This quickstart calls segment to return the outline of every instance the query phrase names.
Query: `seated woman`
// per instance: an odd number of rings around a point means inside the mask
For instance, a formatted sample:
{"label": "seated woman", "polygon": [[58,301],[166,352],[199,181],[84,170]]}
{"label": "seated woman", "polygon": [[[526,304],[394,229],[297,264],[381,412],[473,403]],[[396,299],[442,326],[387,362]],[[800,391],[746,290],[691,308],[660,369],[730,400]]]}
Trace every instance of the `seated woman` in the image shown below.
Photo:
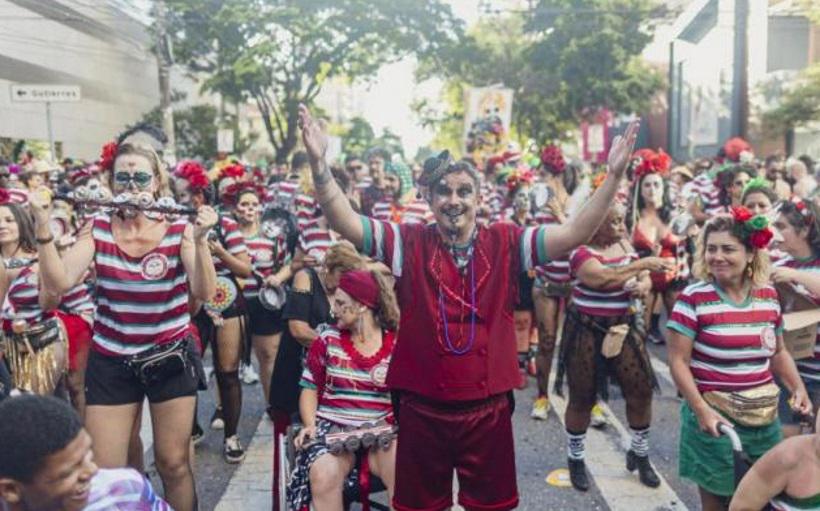
{"label": "seated woman", "polygon": [[768,502],[775,511],[820,510],[820,414],[815,425],[815,435],[803,435],[787,439],[773,448],[755,463],[740,483],[729,507],[729,511],[744,511],[759,510],[765,507]]}
{"label": "seated woman", "polygon": [[[307,509],[311,504],[316,511],[343,509],[343,485],[355,466],[358,455],[347,452],[336,455],[330,453],[324,439],[333,426],[356,427],[384,420],[390,423],[394,421],[391,398],[385,383],[399,317],[398,307],[391,283],[377,272],[354,270],[343,273],[331,303],[338,327],[324,330],[310,347],[301,383],[302,389],[299,404],[301,418],[304,425],[295,440],[298,453],[293,474],[287,490],[288,505],[291,510]],[[387,450],[377,449],[361,454],[373,474],[381,478],[392,502],[396,445],[394,441]]]}

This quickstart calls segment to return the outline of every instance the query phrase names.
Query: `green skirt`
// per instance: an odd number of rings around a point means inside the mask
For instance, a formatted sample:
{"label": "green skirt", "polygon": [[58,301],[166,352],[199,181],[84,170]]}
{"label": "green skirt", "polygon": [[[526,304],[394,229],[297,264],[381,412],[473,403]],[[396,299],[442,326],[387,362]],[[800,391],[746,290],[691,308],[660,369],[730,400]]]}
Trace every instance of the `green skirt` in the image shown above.
{"label": "green skirt", "polygon": [[[734,473],[734,458],[730,440],[726,436],[715,437],[701,431],[695,414],[687,403],[683,402],[680,412],[679,475],[695,482],[698,486],[715,495],[727,497],[732,496],[735,490]],[[778,418],[770,425],[758,428],[741,426],[734,423],[735,430],[739,436],[745,452],[753,462],[782,440],[781,424]]]}

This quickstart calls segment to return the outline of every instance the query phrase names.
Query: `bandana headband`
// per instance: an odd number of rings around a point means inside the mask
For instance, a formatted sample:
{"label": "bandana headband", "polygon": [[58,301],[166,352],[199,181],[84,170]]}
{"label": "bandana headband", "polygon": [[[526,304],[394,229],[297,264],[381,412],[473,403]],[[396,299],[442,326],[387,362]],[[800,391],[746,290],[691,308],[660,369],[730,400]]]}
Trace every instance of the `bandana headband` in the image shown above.
{"label": "bandana headband", "polygon": [[362,270],[354,270],[343,273],[338,284],[338,288],[343,290],[355,300],[373,310],[378,309],[379,286],[371,272]]}

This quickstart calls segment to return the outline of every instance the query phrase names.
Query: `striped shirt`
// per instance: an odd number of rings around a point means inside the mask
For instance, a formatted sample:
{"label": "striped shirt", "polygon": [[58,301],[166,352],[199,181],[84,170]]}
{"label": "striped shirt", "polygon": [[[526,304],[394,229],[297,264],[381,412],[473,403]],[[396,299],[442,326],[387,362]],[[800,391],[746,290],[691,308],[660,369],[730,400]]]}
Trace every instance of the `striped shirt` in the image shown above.
{"label": "striped shirt", "polygon": [[707,170],[694,178],[692,182],[692,187],[698,194],[701,200],[703,211],[708,214],[715,214],[721,212],[723,209],[719,202],[719,188],[714,184],[714,179]]}
{"label": "striped shirt", "polygon": [[[5,331],[10,331],[11,321],[18,319],[25,320],[28,326],[32,327],[55,316],[54,311],[44,311],[39,305],[39,275],[31,266],[23,267],[9,287],[2,308],[2,316]],[[78,314],[94,312],[94,304],[88,286],[84,282],[74,287],[62,297],[59,307],[71,313]]]}
{"label": "striped shirt", "polygon": [[670,316],[667,327],[693,340],[693,345],[690,368],[700,393],[713,390],[730,391],[752,388],[771,382],[770,359],[776,348],[776,336],[782,334],[782,317],[776,289],[769,285],[752,289],[749,296],[742,304],[733,303],[714,283],[701,281],[688,286],[680,295]]}
{"label": "striped shirt", "polygon": [[[244,237],[236,221],[227,216],[220,216],[220,223],[221,233],[220,242],[224,244],[226,249],[231,255],[236,256],[247,252],[247,248]],[[232,272],[222,260],[215,256],[212,258],[217,275],[229,276]]]}
{"label": "striped shirt", "polygon": [[319,219],[315,219],[305,225],[300,234],[298,242],[298,246],[304,254],[320,258],[324,256],[325,252],[334,244],[334,240],[329,229],[321,225]]}
{"label": "striped shirt", "polygon": [[328,328],[320,334],[311,346],[300,384],[303,388],[314,389],[321,388],[317,416],[337,424],[359,426],[367,422],[375,422],[381,420],[394,421],[390,394],[385,382],[394,344],[394,334],[388,330],[384,332],[382,346],[375,354],[366,357],[360,354],[353,345],[350,331]]}
{"label": "striped shirt", "polygon": [[[539,284],[551,283],[560,285],[565,284],[571,281],[570,266],[568,257],[564,257],[559,259],[554,259],[546,264],[536,267],[535,270]],[[534,222],[538,225],[558,225],[558,219],[551,213],[543,209],[535,213],[534,218]]]}
{"label": "striped shirt", "polygon": [[[812,381],[820,383],[820,325],[818,325],[817,340],[814,350],[814,356],[811,358],[807,358],[795,361],[800,375],[806,382]],[[787,256],[778,261],[777,266],[783,266],[816,274],[820,273],[820,258],[808,260],[797,260],[789,256]],[[812,296],[809,291],[801,287],[797,289],[816,302],[820,304],[820,298]]]}
{"label": "striped shirt", "polygon": [[[266,278],[280,269],[286,262],[288,258],[286,241],[281,236],[273,240],[258,233],[255,236],[246,238],[246,243],[251,260],[254,272]],[[258,296],[260,283],[255,276],[244,279],[243,293],[246,299],[251,299]]]}
{"label": "striped shirt", "polygon": [[382,221],[390,221],[403,224],[426,224],[434,221],[434,216],[429,206],[425,200],[421,199],[415,199],[404,205],[401,205],[385,200],[377,202],[373,207],[372,212],[372,217]]}
{"label": "striped shirt", "polygon": [[188,219],[182,219],[170,224],[163,238],[157,246],[141,257],[133,257],[122,251],[113,238],[110,215],[101,214],[94,218],[92,233],[95,244],[95,256],[97,309],[95,316],[93,341],[95,349],[105,355],[111,356],[136,354],[155,346],[177,341],[189,333],[191,319],[188,309],[188,289],[187,276],[180,256],[182,239]]}
{"label": "striped shirt", "polygon": [[288,181],[283,181],[274,184],[269,189],[275,205],[291,212],[296,218],[299,229],[303,229],[306,224],[315,218],[319,206],[317,201],[312,195],[305,193],[299,183]]}
{"label": "striped shirt", "polygon": [[627,315],[630,304],[630,294],[621,287],[604,289],[594,289],[582,283],[578,277],[578,273],[581,267],[590,259],[597,259],[604,267],[613,268],[625,266],[637,260],[638,256],[633,252],[614,258],[608,258],[588,246],[584,245],[573,251],[570,256],[570,270],[573,278],[572,299],[579,313],[596,316],[613,317]]}
{"label": "striped shirt", "polygon": [[171,507],[161,498],[156,494],[149,480],[143,475],[133,469],[122,468],[118,469],[101,469],[92,477],[88,501],[82,511],[172,511]]}

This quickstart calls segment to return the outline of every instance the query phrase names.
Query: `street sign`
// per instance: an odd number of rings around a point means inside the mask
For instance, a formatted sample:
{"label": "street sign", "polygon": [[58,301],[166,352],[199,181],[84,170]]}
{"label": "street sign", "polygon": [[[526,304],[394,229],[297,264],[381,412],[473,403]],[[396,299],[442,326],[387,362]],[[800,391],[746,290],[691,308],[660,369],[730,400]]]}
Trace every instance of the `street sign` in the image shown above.
{"label": "street sign", "polygon": [[218,129],[217,134],[217,152],[232,153],[234,150],[234,133],[233,129]]}
{"label": "street sign", "polygon": [[11,100],[15,102],[76,102],[81,100],[81,88],[77,85],[60,85],[38,84],[11,84]]}

